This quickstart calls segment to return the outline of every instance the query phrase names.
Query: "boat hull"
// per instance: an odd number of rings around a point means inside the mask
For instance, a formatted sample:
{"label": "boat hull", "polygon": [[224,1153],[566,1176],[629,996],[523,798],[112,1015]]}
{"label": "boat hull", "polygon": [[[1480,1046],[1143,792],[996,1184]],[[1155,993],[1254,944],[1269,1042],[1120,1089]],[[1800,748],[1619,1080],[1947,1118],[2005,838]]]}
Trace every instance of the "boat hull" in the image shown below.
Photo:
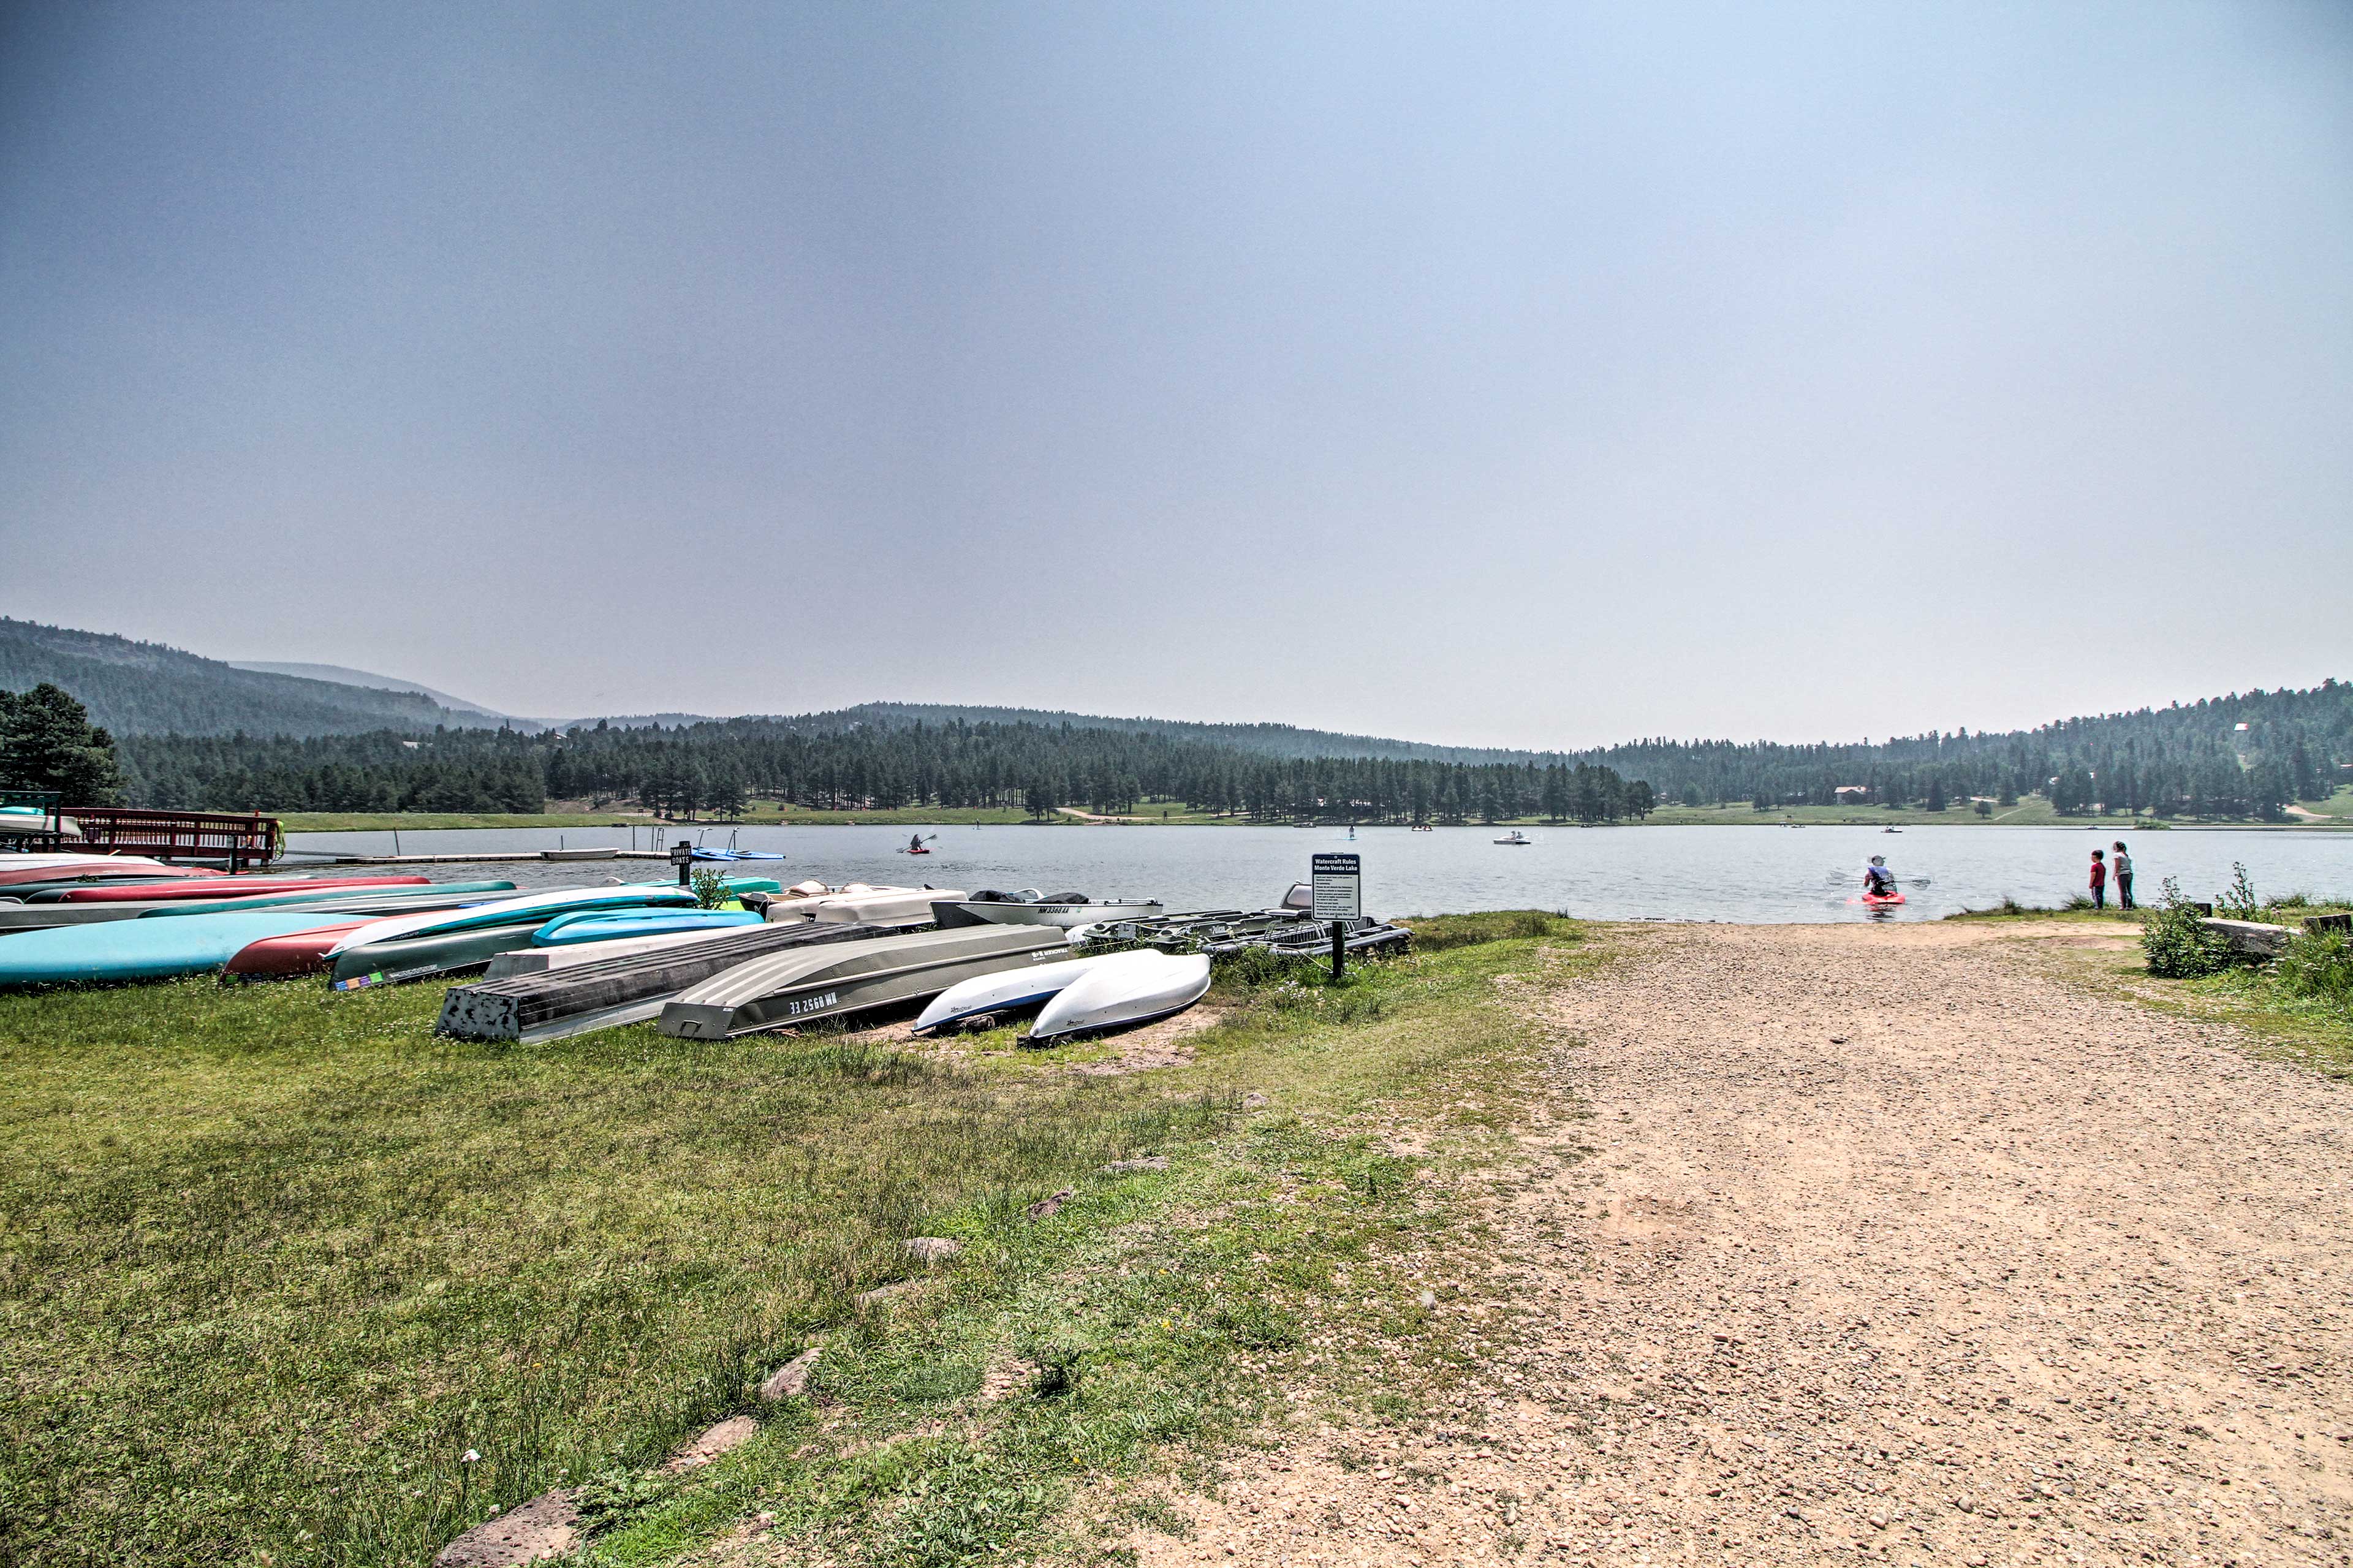
{"label": "boat hull", "polygon": [[984,974],[949,987],[928,1004],[914,1026],[917,1034],[955,1027],[971,1019],[1041,1006],[1092,970],[1146,955],[1118,953],[1039,963],[1032,967]]}
{"label": "boat hull", "polygon": [[996,927],[921,931],[849,942],[817,952],[788,952],[747,963],[691,988],[661,1009],[661,1032],[684,1038],[719,1038],[789,1026],[877,1006],[924,1000],[976,975],[1060,959],[1069,951],[1060,931],[1043,927]]}
{"label": "boat hull", "polygon": [[315,912],[259,911],[248,913],[220,913],[163,921],[136,920],[18,933],[0,941],[0,988],[37,984],[162,979],[218,971],[250,942],[330,924],[332,919]]}
{"label": "boat hull", "polygon": [[1210,982],[1210,962],[1204,954],[1172,956],[1156,953],[1130,955],[1147,962],[1100,967],[1064,988],[1042,1011],[1029,1037],[1034,1042],[1054,1040],[1148,1023],[1191,1007],[1207,992]]}
{"label": "boat hull", "polygon": [[1067,930],[1084,924],[1123,920],[1156,919],[1166,911],[1160,901],[1080,902],[1026,902],[942,900],[934,893],[935,901],[951,902],[956,910],[981,921],[1003,925],[1043,925]]}

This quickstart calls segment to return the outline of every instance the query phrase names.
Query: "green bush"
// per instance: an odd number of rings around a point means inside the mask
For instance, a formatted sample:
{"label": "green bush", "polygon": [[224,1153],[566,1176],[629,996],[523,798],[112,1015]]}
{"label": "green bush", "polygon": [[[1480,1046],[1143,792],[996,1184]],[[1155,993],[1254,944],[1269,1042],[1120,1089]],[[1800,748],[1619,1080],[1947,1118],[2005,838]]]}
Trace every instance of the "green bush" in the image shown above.
{"label": "green bush", "polygon": [[1568,917],[1535,909],[1434,917],[1403,921],[1413,932],[1416,951],[1431,952],[1504,940],[1544,938],[1574,941],[1580,935],[1576,923]]}
{"label": "green bush", "polygon": [[2230,967],[2233,957],[2226,941],[2200,926],[2200,910],[2181,896],[2177,879],[2168,877],[2164,880],[2162,903],[2146,920],[2141,938],[2148,973],[2163,977],[2184,978],[2217,973]]}
{"label": "green bush", "polygon": [[2353,943],[2344,932],[2332,931],[2300,935],[2292,940],[2272,966],[2272,977],[2279,988],[2294,995],[2313,999],[2353,1015]]}

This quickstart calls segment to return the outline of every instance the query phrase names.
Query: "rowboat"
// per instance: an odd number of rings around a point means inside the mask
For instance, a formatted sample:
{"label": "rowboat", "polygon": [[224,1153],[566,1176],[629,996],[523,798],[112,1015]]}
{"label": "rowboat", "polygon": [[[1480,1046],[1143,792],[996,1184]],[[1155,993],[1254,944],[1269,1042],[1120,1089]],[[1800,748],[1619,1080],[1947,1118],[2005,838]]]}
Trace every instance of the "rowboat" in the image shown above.
{"label": "rowboat", "polygon": [[1106,963],[1076,979],[1048,1003],[1028,1037],[1034,1043],[1143,1024],[1171,1016],[1192,1005],[1208,991],[1210,981],[1208,956],[1198,954],[1171,956],[1151,951],[1115,955],[1138,961],[1127,964]]}
{"label": "rowboat", "polygon": [[451,988],[445,997],[437,1030],[462,1037],[536,1042],[651,1019],[688,987],[758,958],[786,951],[859,942],[883,934],[879,928],[812,924],[761,925],[715,933],[712,939],[533,973],[513,973]]}
{"label": "rowboat", "polygon": [[1048,899],[1029,889],[1012,895],[986,891],[967,897],[935,892],[931,896],[943,927],[980,922],[1008,925],[1047,925],[1062,929],[1126,919],[1154,919],[1166,912],[1160,901],[1092,900],[1082,894],[1065,893]]}
{"label": "rowboat", "polygon": [[772,922],[813,921],[830,923],[878,923],[899,924],[932,921],[935,900],[962,899],[963,892],[850,884],[836,892],[812,897],[769,900],[765,907],[765,918]]}
{"label": "rowboat", "polygon": [[913,1026],[918,1035],[967,1026],[1008,1013],[1042,1005],[1091,971],[1108,966],[1133,965],[1138,959],[1157,959],[1159,954],[1131,952],[1079,958],[980,975],[946,989],[928,1004]]}
{"label": "rowboat", "polygon": [[662,1008],[659,1025],[666,1036],[710,1040],[800,1024],[883,1005],[924,1000],[976,975],[1061,959],[1068,950],[1060,931],[1037,927],[982,927],[913,932],[843,943],[817,952],[790,952],[742,963],[688,990]]}

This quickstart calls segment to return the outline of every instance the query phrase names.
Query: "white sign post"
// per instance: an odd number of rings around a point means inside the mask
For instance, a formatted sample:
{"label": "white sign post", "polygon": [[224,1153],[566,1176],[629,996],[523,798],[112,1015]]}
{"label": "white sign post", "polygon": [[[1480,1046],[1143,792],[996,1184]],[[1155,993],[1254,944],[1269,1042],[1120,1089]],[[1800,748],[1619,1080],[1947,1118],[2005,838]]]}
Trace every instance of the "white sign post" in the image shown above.
{"label": "white sign post", "polygon": [[1362,915],[1360,857],[1354,853],[1316,853],[1311,858],[1312,912],[1315,920],[1331,921],[1332,947],[1332,979],[1337,983],[1344,974],[1346,926],[1344,922]]}

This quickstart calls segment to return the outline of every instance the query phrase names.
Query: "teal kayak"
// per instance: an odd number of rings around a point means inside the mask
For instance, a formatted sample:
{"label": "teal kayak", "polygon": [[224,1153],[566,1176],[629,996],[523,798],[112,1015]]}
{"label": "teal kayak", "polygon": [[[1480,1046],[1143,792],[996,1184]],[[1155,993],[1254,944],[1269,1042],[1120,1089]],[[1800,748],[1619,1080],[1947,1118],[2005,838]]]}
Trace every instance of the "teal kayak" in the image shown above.
{"label": "teal kayak", "polygon": [[549,947],[687,931],[712,931],[764,923],[764,917],[757,913],[707,910],[663,910],[638,911],[584,911],[559,916],[540,927],[532,937],[533,947]]}
{"label": "teal kayak", "polygon": [[529,948],[534,925],[527,921],[431,933],[376,942],[328,954],[332,988],[340,991],[401,984],[485,967],[501,953]]}
{"label": "teal kayak", "polygon": [[[551,890],[467,910],[400,916],[372,923],[350,933],[328,952],[331,958],[358,948],[428,935],[446,934],[489,925],[509,925],[535,913],[534,927],[562,913],[648,908],[693,909],[698,901],[691,890],[655,882]],[[781,890],[773,879],[731,878],[726,884],[732,893]]]}
{"label": "teal kayak", "polygon": [[220,913],[161,921],[134,920],[20,932],[0,940],[0,988],[48,984],[167,978],[219,970],[241,949],[254,941],[314,929],[332,920],[316,911],[280,910]]}

